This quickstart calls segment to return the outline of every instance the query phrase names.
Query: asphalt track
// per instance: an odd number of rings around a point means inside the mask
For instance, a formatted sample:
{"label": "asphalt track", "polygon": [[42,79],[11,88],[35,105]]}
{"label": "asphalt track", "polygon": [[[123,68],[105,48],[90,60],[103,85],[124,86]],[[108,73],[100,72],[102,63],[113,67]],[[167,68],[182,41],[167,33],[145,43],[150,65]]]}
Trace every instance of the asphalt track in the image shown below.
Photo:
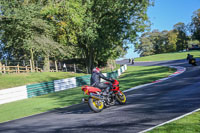
{"label": "asphalt track", "polygon": [[[136,66],[140,65],[144,65],[148,66],[153,65],[166,65],[181,66],[186,67],[186,71],[182,74],[162,82],[140,88],[126,93],[127,97],[127,105],[116,105],[111,107],[104,110],[100,113],[93,113],[89,108],[87,104],[80,104],[65,108],[56,110],[49,112],[29,117],[0,124],[0,132],[7,133],[31,133],[35,132],[60,133],[91,133],[103,133],[112,132],[119,133],[117,132],[130,133],[136,133],[157,125],[194,110],[200,107],[200,66],[192,66],[188,64],[185,60],[180,60],[176,61],[154,62],[134,62]],[[124,60],[117,63],[128,63],[128,60]],[[134,79],[130,79],[127,83],[130,82],[134,82]]]}

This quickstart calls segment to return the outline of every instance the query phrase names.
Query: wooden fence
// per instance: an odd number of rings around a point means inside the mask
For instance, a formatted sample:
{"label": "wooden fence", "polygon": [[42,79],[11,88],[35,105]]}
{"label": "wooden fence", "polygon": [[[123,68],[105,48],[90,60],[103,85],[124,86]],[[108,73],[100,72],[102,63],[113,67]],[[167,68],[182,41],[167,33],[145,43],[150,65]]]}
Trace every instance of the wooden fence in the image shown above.
{"label": "wooden fence", "polygon": [[41,72],[42,70],[41,69],[36,67],[34,70],[32,67],[26,66],[18,66],[20,65],[14,66],[10,66],[0,65],[0,73],[22,73],[20,72],[24,73],[35,72],[33,71],[37,72]]}
{"label": "wooden fence", "polygon": [[[20,73],[37,72],[42,72],[43,70],[44,64],[40,62],[40,64],[38,61],[34,61],[34,65],[33,62],[31,60],[27,61],[23,60],[19,61],[15,61],[3,60],[5,61],[0,60],[0,73]],[[61,71],[68,72],[83,72],[82,67],[78,68],[78,64],[68,64],[61,62],[54,61],[50,61],[49,64],[49,72],[57,72]]]}

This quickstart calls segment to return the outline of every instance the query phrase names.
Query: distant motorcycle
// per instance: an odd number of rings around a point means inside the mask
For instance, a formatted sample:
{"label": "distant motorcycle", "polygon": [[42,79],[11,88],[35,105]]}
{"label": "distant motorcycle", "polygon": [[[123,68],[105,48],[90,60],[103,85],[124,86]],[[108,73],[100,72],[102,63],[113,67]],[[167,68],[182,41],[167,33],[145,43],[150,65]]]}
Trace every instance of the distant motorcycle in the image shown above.
{"label": "distant motorcycle", "polygon": [[197,66],[196,61],[196,60],[193,56],[193,55],[188,54],[187,57],[188,63],[194,65],[192,66]]}
{"label": "distant motorcycle", "polygon": [[193,66],[197,66],[196,61],[196,59],[194,58],[190,59],[189,60],[189,64],[192,64]]}
{"label": "distant motorcycle", "polygon": [[[119,82],[117,80],[113,80],[112,84],[112,88],[110,89],[109,94],[105,95],[99,88],[94,87],[85,85],[81,88],[83,92],[87,95],[89,95],[89,98],[87,99],[83,99],[84,102],[87,101],[90,108],[92,110],[97,113],[97,112],[101,112],[104,108],[104,107],[108,107],[115,104],[116,100],[119,104],[125,104],[126,102],[126,97],[124,93],[119,89]],[[109,82],[105,82],[105,84],[110,84]]]}

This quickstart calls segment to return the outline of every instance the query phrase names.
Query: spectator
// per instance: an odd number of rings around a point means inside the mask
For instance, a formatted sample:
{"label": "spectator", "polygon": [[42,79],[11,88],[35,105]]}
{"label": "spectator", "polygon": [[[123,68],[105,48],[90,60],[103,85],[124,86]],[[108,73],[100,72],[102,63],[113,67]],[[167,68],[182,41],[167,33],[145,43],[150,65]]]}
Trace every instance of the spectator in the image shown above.
{"label": "spectator", "polygon": [[132,62],[130,63],[134,64],[134,58],[132,58]]}
{"label": "spectator", "polygon": [[129,63],[131,63],[131,58],[129,58]]}

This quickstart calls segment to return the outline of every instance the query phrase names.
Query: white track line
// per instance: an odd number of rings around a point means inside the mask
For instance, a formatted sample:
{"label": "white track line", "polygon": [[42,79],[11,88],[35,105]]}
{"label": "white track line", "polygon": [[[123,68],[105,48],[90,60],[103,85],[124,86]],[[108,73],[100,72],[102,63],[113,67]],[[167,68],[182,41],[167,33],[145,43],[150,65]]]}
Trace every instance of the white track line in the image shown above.
{"label": "white track line", "polygon": [[193,111],[180,116],[173,119],[165,122],[158,125],[145,130],[138,133],[144,133],[148,131],[152,130],[156,128],[164,125],[168,123],[172,122],[176,120],[178,120],[184,117],[189,115],[198,111],[200,111],[200,107],[199,109],[197,109]]}
{"label": "white track line", "polygon": [[[179,75],[183,73],[183,71],[184,73],[186,69],[185,67],[175,66],[168,66],[171,68],[176,68],[177,70],[177,71],[165,78],[164,78],[154,81],[151,83],[146,84],[137,86],[124,91],[122,92],[128,92],[134,90],[150,85],[158,83],[171,78]],[[160,124],[156,126],[150,128],[140,132],[138,133],[143,133],[151,130],[155,128],[171,122],[182,118],[185,116],[189,115],[195,112],[200,111],[200,109],[195,110],[193,111],[178,117],[168,121]]]}
{"label": "white track line", "polygon": [[160,79],[152,82],[153,83],[149,83],[137,86],[124,91],[122,92],[127,92],[141,88],[146,86],[158,83],[171,78],[179,75],[183,73],[184,71],[185,73],[186,68],[178,66],[168,66],[171,68],[176,68],[177,70],[177,71],[165,78]]}

